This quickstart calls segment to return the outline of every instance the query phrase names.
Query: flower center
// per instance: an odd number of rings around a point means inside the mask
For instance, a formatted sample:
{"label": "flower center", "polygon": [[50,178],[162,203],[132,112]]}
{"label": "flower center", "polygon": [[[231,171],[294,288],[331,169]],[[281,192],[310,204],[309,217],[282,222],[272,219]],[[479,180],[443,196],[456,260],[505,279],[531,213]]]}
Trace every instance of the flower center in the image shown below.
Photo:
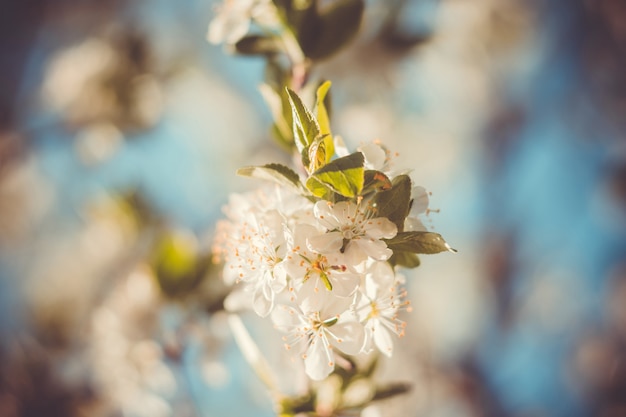
{"label": "flower center", "polygon": [[376,302],[375,301],[371,301],[370,303],[371,311],[369,315],[369,318],[375,318],[379,316],[380,315],[380,311]]}
{"label": "flower center", "polygon": [[327,270],[327,259],[326,257],[322,255],[318,255],[318,257],[312,262],[311,263],[311,269],[319,273],[324,272]]}

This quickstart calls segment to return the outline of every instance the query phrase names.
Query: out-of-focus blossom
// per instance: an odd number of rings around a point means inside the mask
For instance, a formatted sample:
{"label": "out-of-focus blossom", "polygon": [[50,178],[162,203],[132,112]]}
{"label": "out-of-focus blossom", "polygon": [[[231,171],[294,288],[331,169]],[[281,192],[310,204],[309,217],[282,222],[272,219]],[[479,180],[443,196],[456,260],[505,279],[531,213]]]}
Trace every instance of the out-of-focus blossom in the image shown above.
{"label": "out-of-focus blossom", "polygon": [[214,44],[234,44],[241,39],[248,33],[251,23],[255,22],[262,26],[271,27],[275,26],[278,22],[278,18],[276,9],[271,0],[224,0],[226,1],[217,8],[217,14],[210,23],[207,33],[207,37],[208,41]]}

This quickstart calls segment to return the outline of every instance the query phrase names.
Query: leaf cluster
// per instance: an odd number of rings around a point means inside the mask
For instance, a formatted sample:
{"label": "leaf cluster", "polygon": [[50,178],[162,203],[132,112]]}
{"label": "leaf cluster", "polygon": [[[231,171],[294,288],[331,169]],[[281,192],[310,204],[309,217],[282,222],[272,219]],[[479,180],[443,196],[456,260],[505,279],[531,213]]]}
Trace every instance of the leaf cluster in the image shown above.
{"label": "leaf cluster", "polygon": [[386,240],[386,244],[394,252],[390,260],[390,264],[411,268],[419,266],[418,254],[433,254],[446,251],[454,251],[439,234],[433,232],[417,231],[404,231],[404,224],[412,206],[411,191],[413,187],[411,178],[407,175],[398,175],[391,179],[384,172],[365,168],[365,157],[360,151],[343,156],[338,156],[335,151],[335,144],[330,127],[327,107],[325,101],[331,82],[325,82],[318,88],[313,112],[308,108],[294,91],[286,89],[292,121],[291,131],[305,174],[303,179],[292,169],[284,165],[272,163],[261,166],[246,167],[238,170],[238,174],[272,181],[283,187],[287,187],[313,201],[324,200],[332,202],[349,201],[360,204],[365,202],[377,217],[387,218],[396,225],[398,233],[394,238]]}
{"label": "leaf cluster", "polygon": [[[328,7],[324,8],[320,7],[318,0],[273,0],[274,4],[278,10],[279,16],[284,26],[293,34],[306,58],[313,60],[322,60],[330,57],[347,45],[357,32],[360,26],[364,10],[364,0],[337,0]],[[280,33],[266,33],[261,35],[249,35],[243,38],[234,45],[237,53],[248,55],[260,55],[271,56],[281,53],[283,49]]]}

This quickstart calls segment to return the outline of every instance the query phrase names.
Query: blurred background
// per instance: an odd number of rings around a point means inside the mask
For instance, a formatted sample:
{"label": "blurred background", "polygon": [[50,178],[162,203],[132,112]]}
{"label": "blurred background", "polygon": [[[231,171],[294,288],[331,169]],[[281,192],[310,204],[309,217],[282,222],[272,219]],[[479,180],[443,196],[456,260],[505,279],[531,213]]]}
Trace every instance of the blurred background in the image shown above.
{"label": "blurred background", "polygon": [[[431,191],[429,224],[460,252],[423,258],[420,268],[405,273],[414,311],[406,316],[408,331],[393,359],[382,363],[379,378],[412,383],[410,393],[386,400],[377,415],[457,417],[626,416],[626,3],[620,0],[392,0],[368,0],[362,28],[352,45],[315,68],[314,76],[333,81],[333,128],[352,148],[378,138],[397,154],[396,167],[412,169],[413,181]],[[222,312],[225,290],[210,257],[212,233],[229,194],[257,185],[234,175],[240,166],[289,160],[270,139],[271,114],[257,89],[265,74],[262,59],[234,56],[204,40],[216,2],[209,0],[164,1],[25,0],[4,3],[0,23],[0,416],[272,416],[272,405],[264,389],[236,348]],[[282,350],[274,350],[255,318],[245,318],[270,361],[280,362]]]}

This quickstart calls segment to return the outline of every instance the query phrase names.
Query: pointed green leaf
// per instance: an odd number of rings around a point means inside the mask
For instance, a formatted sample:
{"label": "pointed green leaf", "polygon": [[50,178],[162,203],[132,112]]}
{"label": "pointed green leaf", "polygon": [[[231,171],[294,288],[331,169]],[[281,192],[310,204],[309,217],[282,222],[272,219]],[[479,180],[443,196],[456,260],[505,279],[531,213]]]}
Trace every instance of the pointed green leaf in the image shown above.
{"label": "pointed green leaf", "polygon": [[331,86],[331,81],[327,81],[322,84],[318,87],[316,94],[316,114],[317,120],[319,124],[322,135],[331,135],[329,115],[324,101]]}
{"label": "pointed green leaf", "polygon": [[325,200],[331,200],[333,191],[330,187],[326,185],[314,177],[313,176],[308,178],[306,182],[306,188],[315,196]]}
{"label": "pointed green leaf", "polygon": [[302,192],[304,188],[297,173],[284,165],[273,163],[272,163],[261,166],[253,166],[241,168],[237,171],[238,175],[268,180],[275,182],[282,186],[295,187],[298,192]]}
{"label": "pointed green leaf", "polygon": [[290,108],[286,93],[281,90],[277,91],[268,84],[260,84],[259,90],[270,110],[274,120],[271,130],[272,134],[279,144],[287,150],[291,151],[293,147],[292,117]]}
{"label": "pointed green leaf", "polygon": [[[310,177],[325,185],[333,191],[345,197],[354,197],[360,194],[363,188],[364,178],[364,158],[361,152],[356,152],[347,156],[336,159],[314,172]],[[307,181],[307,186],[313,192],[309,186],[309,181]]]}
{"label": "pointed green leaf", "polygon": [[419,254],[434,254],[447,251],[454,252],[457,251],[448,245],[440,234],[432,232],[414,231],[412,232],[400,232],[393,238],[389,239],[385,239],[387,246],[394,251],[418,253]]}
{"label": "pointed green leaf", "polygon": [[317,169],[326,163],[330,162],[335,152],[333,139],[330,126],[329,114],[325,102],[329,90],[331,85],[331,81],[326,81],[317,89],[316,98],[316,116],[321,133],[323,136],[323,146],[325,159],[321,165],[315,168]]}
{"label": "pointed green leaf", "polygon": [[288,88],[286,88],[292,113],[293,122],[292,126],[296,145],[300,153],[309,146],[320,134],[320,129],[317,122],[311,113],[302,102],[300,98],[295,92]]}
{"label": "pointed green leaf", "polygon": [[307,20],[300,27],[298,33],[298,37],[303,50],[307,57],[317,60],[328,58],[346,45],[357,33],[361,23],[365,5],[363,0],[335,0],[330,7],[317,12],[313,17],[309,15]]}
{"label": "pointed green leaf", "polygon": [[415,268],[419,266],[421,262],[419,258],[415,253],[397,250],[393,254],[388,261],[392,266],[399,266],[407,268]]}
{"label": "pointed green leaf", "polygon": [[379,216],[387,218],[395,224],[400,232],[404,230],[404,222],[409,213],[412,183],[410,177],[406,175],[399,175],[392,180],[392,189],[377,193],[374,198],[374,206]]}

